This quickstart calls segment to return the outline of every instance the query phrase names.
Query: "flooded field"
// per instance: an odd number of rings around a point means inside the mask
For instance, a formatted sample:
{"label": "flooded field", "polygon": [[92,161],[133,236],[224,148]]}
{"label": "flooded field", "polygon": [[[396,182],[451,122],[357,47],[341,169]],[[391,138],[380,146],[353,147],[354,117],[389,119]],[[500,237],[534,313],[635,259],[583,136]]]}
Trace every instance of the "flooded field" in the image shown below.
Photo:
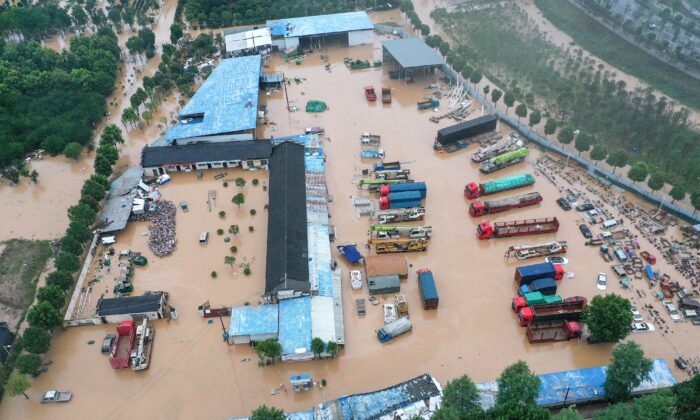
{"label": "flooded field", "polygon": [[[325,127],[326,176],[333,199],[330,210],[339,243],[358,243],[364,253],[370,220],[357,217],[349,197],[359,194],[355,184],[361,171],[374,162],[359,159],[361,132],[380,133],[387,160],[405,161],[415,180],[428,182],[426,225],[434,227],[428,252],[406,254],[410,266],[408,279],[401,282],[415,330],[384,346],[376,340],[375,330],[382,326],[381,306],[369,305],[366,317],[355,316],[354,298],[367,296],[367,289],[350,290],[347,265],[339,259],[343,280],[346,343],[337,360],[282,364],[259,369],[255,353],[247,346],[228,346],[222,341],[220,321],[200,319],[195,308],[207,299],[213,306],[255,304],[264,287],[267,215],[263,209],[268,195],[262,188],[268,173],[228,170],[227,179],[244,175],[246,202],[239,211],[230,199],[238,190],[232,183],[226,188],[213,177],[223,171],[207,171],[201,181],[192,173],[175,175],[161,190],[164,199],[177,203],[186,199],[191,211],[177,213],[177,249],[171,257],[155,258],[147,248],[147,223],[132,223],[118,236],[117,250],[125,248],[143,252],[149,259],[148,267],[135,267],[134,291],[159,290],[169,291],[169,303],[178,311],[178,320],[154,322],[157,331],[151,367],[145,372],[113,371],[97,347],[105,333],[113,331],[114,326],[73,328],[58,333],[46,358],[54,360],[48,373],[37,378],[29,392],[32,399],[6,397],[0,408],[1,418],[77,418],[88,412],[96,418],[217,418],[246,415],[261,404],[297,411],[341,395],[378,389],[428,372],[443,382],[465,373],[477,382],[493,380],[506,365],[522,358],[538,373],[607,364],[612,346],[607,344],[591,346],[582,341],[529,346],[509,306],[515,289],[512,277],[516,261],[504,261],[503,254],[510,245],[556,239],[570,241],[567,270],[575,275],[560,282],[561,297],[580,295],[590,298],[597,293],[594,281],[598,272],[612,274],[594,247],[584,247],[575,211],[565,212],[556,205],[557,188],[526,162],[488,176],[481,176],[469,157],[476,147],[450,155],[434,153],[432,145],[437,129],[455,123],[444,119],[438,125],[427,120],[434,111],[418,111],[415,103],[428,95],[425,87],[438,81],[434,76],[424,76],[411,85],[389,79],[385,68],[351,72],[343,65],[343,58],[382,59],[379,39],[375,45],[349,48],[326,46],[331,68],[328,72],[319,53],[309,56],[300,66],[274,57],[268,70],[284,71],[286,77],[301,79],[285,87],[289,102],[303,111],[287,112],[285,90],[260,98],[269,107],[271,124],[263,129],[265,137],[299,133],[309,126]],[[542,204],[492,218],[496,220],[557,216],[562,224],[558,233],[517,239],[478,241],[475,235],[478,220],[469,217],[462,189],[468,181],[493,179],[524,172],[534,173],[538,181],[526,191],[539,191],[545,199]],[[674,326],[667,335],[654,332],[632,336],[650,357],[696,356],[700,330],[686,323]],[[415,270],[428,267],[434,272],[441,299],[438,311],[424,311],[420,305]],[[290,374],[303,372],[328,382],[327,388],[302,394],[269,392],[287,382]],[[75,394],[72,403],[58,406],[38,404],[39,393],[51,388],[70,389]],[[363,86],[392,87],[393,104],[369,103],[364,99]],[[223,262],[232,244],[238,246],[237,262],[251,262],[252,276],[245,276]],[[215,231],[235,223],[242,227],[238,238],[227,244]],[[330,109],[318,115],[303,112],[307,100],[324,100]],[[110,291],[114,274],[103,274],[92,303],[102,290]],[[217,204],[209,213],[206,203],[208,190],[217,190]],[[606,292],[634,296],[612,280]],[[209,244],[203,247],[197,242],[201,230],[210,232]],[[675,273],[661,260],[657,266],[664,272]],[[253,177],[261,179],[260,187],[250,185]],[[480,115],[478,105],[470,118]],[[222,220],[218,215],[219,209],[227,213]],[[646,284],[634,284],[634,288],[645,289]],[[641,239],[642,249],[652,249]],[[510,130],[498,127],[505,136]],[[530,163],[539,156],[533,151]],[[254,207],[258,215],[249,216]]]}

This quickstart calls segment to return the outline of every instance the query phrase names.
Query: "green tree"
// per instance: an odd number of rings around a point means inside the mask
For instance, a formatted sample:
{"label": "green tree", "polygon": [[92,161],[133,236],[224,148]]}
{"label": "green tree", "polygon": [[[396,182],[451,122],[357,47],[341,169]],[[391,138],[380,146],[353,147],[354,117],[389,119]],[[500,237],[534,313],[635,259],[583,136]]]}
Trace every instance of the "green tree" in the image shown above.
{"label": "green tree", "polygon": [[339,351],[339,347],[337,343],[333,341],[329,341],[326,347],[326,351],[334,358],[336,357]]}
{"label": "green tree", "polygon": [[483,91],[486,96],[490,91],[490,87],[491,86],[487,85],[483,87]]}
{"label": "green tree", "polygon": [[122,113],[121,120],[126,129],[126,123],[129,123],[133,125],[134,123],[138,121],[138,115],[136,111],[132,108],[125,108]]}
{"label": "green tree", "polygon": [[590,156],[591,160],[595,161],[595,166],[597,166],[597,162],[603,160],[607,157],[607,150],[604,146],[600,145],[595,145],[592,150]]}
{"label": "green tree", "polygon": [[609,165],[613,166],[613,174],[615,174],[615,169],[624,167],[627,163],[628,159],[628,155],[624,151],[618,150],[609,154],[609,155],[606,161]]}
{"label": "green tree", "polygon": [[225,258],[224,263],[231,266],[232,269],[234,264],[236,260],[234,256],[225,256]]}
{"label": "green tree", "polygon": [[482,80],[483,76],[482,71],[478,69],[474,69],[476,70],[472,71],[469,77],[469,81],[475,85],[475,86]]}
{"label": "green tree", "polygon": [[63,251],[59,253],[56,259],[55,265],[57,270],[62,271],[73,273],[79,270],[81,266],[79,258],[75,255]]}
{"label": "green tree", "polygon": [[559,132],[557,137],[559,142],[565,146],[569,144],[573,141],[575,136],[573,127],[568,124],[561,128]]}
{"label": "green tree", "polygon": [[700,189],[698,189],[691,194],[691,204],[693,205],[694,209],[694,215],[696,211],[700,209]]}
{"label": "green tree", "polygon": [[22,336],[22,342],[25,349],[29,352],[35,354],[40,354],[45,353],[49,350],[51,342],[51,336],[45,329],[34,327],[27,327]]}
{"label": "green tree", "polygon": [[606,368],[606,377],[603,387],[607,398],[617,402],[631,399],[631,390],[640,385],[642,381],[648,379],[653,366],[652,361],[644,357],[644,352],[638,344],[632,341],[618,344],[613,351],[610,365]]}
{"label": "green tree", "polygon": [[492,101],[495,106],[502,96],[503,92],[498,89],[493,89],[495,90],[491,91],[491,101]]}
{"label": "green tree", "polygon": [[269,362],[274,363],[281,356],[282,348],[280,344],[274,339],[268,339],[263,341],[259,342],[255,345],[255,349],[256,353],[261,360],[266,363]]}
{"label": "green tree", "polygon": [[82,243],[86,242],[92,235],[90,231],[86,225],[81,222],[71,222],[66,232],[66,236],[71,237],[78,241]]}
{"label": "green tree", "polygon": [[663,174],[659,172],[654,172],[656,173],[652,173],[648,181],[648,185],[652,191],[657,191],[662,188],[665,184],[665,178]]}
{"label": "green tree", "polygon": [[23,395],[29,401],[29,396],[25,393],[30,387],[30,383],[25,375],[18,372],[12,372],[5,383],[4,386],[5,391],[11,396],[16,396]]}
{"label": "green tree", "polygon": [[31,375],[36,376],[38,370],[41,365],[41,359],[38,355],[34,354],[22,354],[17,358],[16,363],[16,367],[19,372],[23,374],[27,374]]}
{"label": "green tree", "polygon": [[603,296],[594,296],[585,310],[582,315],[582,319],[587,325],[592,338],[597,341],[608,342],[617,342],[629,335],[632,319],[631,306],[629,300],[615,294],[608,294]]}
{"label": "green tree", "polygon": [[48,285],[43,287],[42,287],[37,290],[37,298],[39,302],[46,302],[50,303],[53,307],[59,310],[64,306],[65,302],[65,296],[64,291],[57,286],[53,285]]}
{"label": "green tree", "polygon": [[674,185],[672,189],[670,190],[669,195],[673,198],[672,203],[676,201],[677,200],[682,200],[686,197],[686,192],[685,188],[681,185]]}
{"label": "green tree", "polygon": [[459,418],[479,418],[483,416],[483,412],[479,403],[479,393],[475,385],[466,374],[453,380],[446,385],[443,391],[443,398],[441,412],[444,407],[448,413],[453,412],[457,414]]}
{"label": "green tree", "polygon": [[88,16],[84,9],[79,5],[72,5],[71,11],[74,21],[77,27],[82,30],[87,22],[88,20]]}
{"label": "green tree", "polygon": [[96,152],[96,156],[103,156],[109,161],[111,165],[114,165],[117,161],[119,157],[119,153],[115,145],[109,144],[104,144],[99,146]]}
{"label": "green tree", "polygon": [[94,165],[95,172],[101,175],[108,177],[113,173],[112,164],[107,156],[100,155],[96,155]]}
{"label": "green tree", "polygon": [[251,420],[285,420],[286,417],[283,411],[273,407],[267,407],[266,405],[262,405],[253,411],[250,417]]}
{"label": "green tree", "polygon": [[228,231],[231,234],[235,236],[240,232],[240,229],[238,225],[230,225]]}
{"label": "green tree", "polygon": [[238,193],[232,198],[232,202],[238,206],[239,209],[241,205],[244,204],[245,200],[243,193]]}
{"label": "green tree", "polygon": [[315,355],[319,356],[321,353],[325,351],[325,342],[321,339],[317,337],[316,337],[312,339],[311,344],[311,349]]}
{"label": "green tree", "polygon": [[142,113],[142,116],[147,123],[147,126],[150,126],[150,121],[153,117],[152,112],[147,110]]}
{"label": "green tree", "polygon": [[497,380],[498,386],[498,393],[496,399],[496,405],[503,405],[509,403],[526,406],[535,404],[535,400],[539,394],[541,380],[531,372],[527,364],[523,361],[519,361],[507,367],[502,373]]}
{"label": "green tree", "polygon": [[70,221],[78,221],[83,223],[87,225],[91,225],[95,220],[96,216],[96,212],[90,206],[83,204],[80,204],[73,206],[68,209],[68,216]]}
{"label": "green tree", "polygon": [[523,102],[516,107],[515,112],[518,117],[518,123],[520,120],[520,118],[524,118],[527,116],[528,112],[527,106]]}
{"label": "green tree", "polygon": [[675,404],[675,416],[677,420],[695,420],[700,418],[700,398],[697,397],[700,395],[700,375],[696,374],[689,380],[675,384],[672,389],[673,392],[676,397]]}
{"label": "green tree", "polygon": [[592,136],[586,133],[582,133],[576,136],[575,143],[575,148],[579,153],[579,157],[582,152],[589,151],[594,140]]}
{"label": "green tree", "polygon": [[647,165],[643,162],[637,162],[632,165],[627,175],[634,183],[639,182],[643,182],[647,178],[648,174],[648,170]]}
{"label": "green tree", "polygon": [[551,118],[548,118],[545,124],[544,128],[545,140],[546,140],[548,135],[551,135],[555,133],[557,126],[557,124],[555,120]]}
{"label": "green tree", "polygon": [[74,281],[73,277],[70,272],[62,271],[55,271],[50,273],[47,277],[46,284],[49,285],[54,285],[58,286],[61,290],[65,291],[69,289],[73,285]]}
{"label": "green tree", "polygon": [[674,406],[676,403],[676,398],[670,390],[660,390],[648,395],[637,398],[632,402],[628,403],[619,403],[611,405],[604,413],[595,416],[595,419],[606,420],[664,420],[678,417],[674,415]]}
{"label": "green tree", "polygon": [[183,35],[183,31],[179,23],[178,22],[174,22],[170,27],[170,39],[172,44],[177,44],[177,42]]}
{"label": "green tree", "polygon": [[540,112],[538,110],[534,110],[529,116],[529,128],[531,132],[532,127],[540,123],[541,121],[542,116]]}
{"label": "green tree", "polygon": [[138,56],[146,50],[146,45],[142,38],[136,36],[132,36],[126,41],[126,46],[129,52],[133,55]]}
{"label": "green tree", "polygon": [[555,415],[551,418],[554,420],[584,420],[584,418],[576,409],[571,407],[568,407],[561,410]]}
{"label": "green tree", "polygon": [[27,319],[30,326],[47,329],[50,330],[61,325],[63,320],[58,310],[49,303],[47,302],[38,302],[37,304],[31,307],[27,313]]}
{"label": "green tree", "polygon": [[82,147],[79,143],[71,142],[66,145],[63,150],[63,154],[67,157],[71,159],[77,160],[80,156],[82,151]]}
{"label": "green tree", "polygon": [[508,115],[508,112],[509,108],[513,106],[515,102],[515,96],[510,92],[506,92],[504,96],[504,103],[506,106],[506,115]]}
{"label": "green tree", "polygon": [[240,177],[239,177],[235,179],[235,185],[242,189],[245,185],[246,184],[246,180],[244,178]]}

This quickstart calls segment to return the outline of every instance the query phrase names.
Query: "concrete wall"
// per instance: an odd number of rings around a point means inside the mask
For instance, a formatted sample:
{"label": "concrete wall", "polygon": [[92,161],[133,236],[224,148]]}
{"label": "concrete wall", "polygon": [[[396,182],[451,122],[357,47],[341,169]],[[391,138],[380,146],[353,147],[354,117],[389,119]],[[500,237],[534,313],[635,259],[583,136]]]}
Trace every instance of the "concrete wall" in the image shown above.
{"label": "concrete wall", "polygon": [[367,44],[372,44],[374,41],[374,30],[366,30],[364,31],[354,31],[348,32],[348,45],[353,46]]}
{"label": "concrete wall", "polygon": [[284,49],[294,49],[298,47],[299,43],[299,38],[297,37],[288,37],[290,38],[285,38],[285,44]]}
{"label": "concrete wall", "polygon": [[79,277],[72,295],[66,312],[64,316],[64,325],[68,326],[78,308],[80,298],[82,289],[91,264],[93,260],[95,249],[98,243],[99,233],[96,233],[94,236],[88,251],[87,256],[83,264]]}
{"label": "concrete wall", "polygon": [[147,318],[149,321],[152,320],[162,319],[163,317],[161,313],[156,311],[152,312],[143,313],[135,314],[129,314],[111,315],[105,317],[106,323],[111,324],[117,324],[122,322],[131,320],[138,321],[142,320],[143,318]]}

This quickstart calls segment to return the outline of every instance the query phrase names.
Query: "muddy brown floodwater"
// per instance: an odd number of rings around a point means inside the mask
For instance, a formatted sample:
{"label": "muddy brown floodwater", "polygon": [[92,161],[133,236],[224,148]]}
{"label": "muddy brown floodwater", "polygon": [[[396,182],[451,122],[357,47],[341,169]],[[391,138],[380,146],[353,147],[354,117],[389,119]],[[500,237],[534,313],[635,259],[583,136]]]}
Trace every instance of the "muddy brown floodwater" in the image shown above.
{"label": "muddy brown floodwater", "polygon": [[[434,227],[428,252],[405,254],[411,266],[408,280],[402,282],[414,330],[388,344],[379,344],[374,333],[382,324],[381,306],[369,305],[366,317],[356,317],[353,305],[355,297],[367,297],[367,289],[350,290],[347,265],[341,260],[346,343],[337,360],[290,363],[258,368],[253,350],[247,346],[226,346],[218,320],[200,320],[195,307],[208,299],[213,306],[255,304],[264,287],[267,216],[263,210],[268,193],[250,184],[253,176],[265,181],[267,173],[228,170],[227,178],[246,176],[246,203],[239,212],[230,201],[239,188],[213,180],[218,171],[207,171],[201,181],[192,173],[175,174],[172,182],[162,187],[163,198],[175,202],[187,200],[191,210],[187,213],[177,212],[177,250],[171,257],[155,258],[147,248],[146,223],[132,223],[118,237],[117,249],[128,248],[143,252],[150,260],[148,267],[137,267],[134,279],[137,293],[146,290],[167,290],[179,319],[153,322],[157,330],[150,369],[142,372],[113,371],[99,349],[100,339],[115,326],[73,328],[58,332],[46,357],[54,361],[48,372],[35,380],[28,399],[6,397],[0,407],[1,418],[81,418],[87,413],[96,418],[218,418],[246,415],[263,403],[289,411],[298,410],[347,394],[378,389],[428,372],[443,382],[465,373],[477,382],[492,380],[509,364],[524,359],[537,374],[607,364],[612,345],[587,345],[585,340],[530,346],[509,305],[515,290],[512,276],[516,261],[504,262],[503,255],[509,245],[554,239],[570,241],[568,270],[576,276],[562,280],[559,293],[564,297],[582,295],[589,298],[598,293],[594,281],[599,271],[611,272],[593,247],[584,247],[575,212],[563,212],[555,203],[557,188],[536,172],[528,162],[483,177],[469,157],[476,147],[450,155],[435,154],[431,148],[437,129],[454,123],[443,119],[438,125],[427,120],[434,111],[417,111],[416,102],[426,97],[426,86],[437,81],[431,75],[408,85],[388,78],[385,68],[351,72],[342,63],[343,58],[381,58],[380,39],[372,46],[327,48],[332,72],[326,71],[319,53],[309,57],[300,65],[282,63],[277,55],[268,69],[283,71],[288,78],[300,77],[304,82],[287,86],[289,101],[302,109],[311,98],[326,101],[330,109],[322,114],[287,113],[284,91],[261,97],[268,106],[272,123],[264,132],[275,137],[301,132],[307,126],[325,127],[326,176],[333,201],[330,205],[331,221],[337,228],[338,243],[366,244],[369,219],[357,219],[349,198],[358,194],[355,184],[360,171],[373,163],[359,159],[361,131],[380,134],[388,160],[406,161],[415,180],[428,182],[426,225]],[[478,220],[469,217],[462,189],[467,181],[493,179],[524,172],[535,173],[538,182],[527,190],[542,193],[543,204],[500,215],[492,220],[555,216],[562,222],[558,233],[518,239],[478,241],[474,234]],[[692,355],[699,332],[687,323],[672,327],[676,333],[662,336],[657,332],[634,335],[649,357],[674,358],[677,350]],[[433,269],[441,299],[439,310],[426,312],[421,308],[415,272],[419,268]],[[301,394],[287,393],[272,395],[269,391],[288,381],[289,374],[303,372],[328,381],[328,387]],[[40,405],[37,400],[45,389],[73,390],[74,398],[68,405]],[[231,244],[238,245],[237,259],[252,262],[253,275],[246,277],[223,263]],[[392,87],[393,104],[366,103],[363,86]],[[236,240],[227,244],[214,230],[238,223],[242,232]],[[206,206],[207,191],[217,190],[217,205],[209,212]],[[197,240],[201,231],[210,231],[210,244],[201,247]],[[111,278],[106,274],[96,290],[112,288]],[[607,292],[628,295],[612,280]],[[672,273],[664,261],[659,261],[660,270]],[[219,219],[218,210],[226,211],[225,219]],[[255,217],[248,215],[251,208],[258,210]],[[218,272],[216,280],[210,277],[212,269]],[[499,126],[504,135],[510,130]]]}

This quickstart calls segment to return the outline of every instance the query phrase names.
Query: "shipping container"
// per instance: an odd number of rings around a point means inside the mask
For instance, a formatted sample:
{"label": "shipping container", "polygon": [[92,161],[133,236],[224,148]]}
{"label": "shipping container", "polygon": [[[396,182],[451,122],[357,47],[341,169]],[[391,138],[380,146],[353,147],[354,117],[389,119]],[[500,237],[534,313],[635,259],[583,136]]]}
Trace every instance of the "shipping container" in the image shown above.
{"label": "shipping container", "polygon": [[498,119],[495,115],[487,115],[470,120],[448,127],[439,130],[437,134],[436,141],[443,146],[450,143],[469,138],[495,130]]}
{"label": "shipping container", "polygon": [[420,269],[418,272],[418,279],[419,289],[423,303],[424,309],[438,309],[439,298],[434,279],[434,277],[431,271],[427,269]]}
{"label": "shipping container", "polygon": [[555,264],[547,262],[543,263],[533,264],[524,266],[516,267],[514,279],[519,285],[528,284],[535,280],[543,278],[552,278],[556,280],[562,280],[564,273],[564,268],[559,264]]}

